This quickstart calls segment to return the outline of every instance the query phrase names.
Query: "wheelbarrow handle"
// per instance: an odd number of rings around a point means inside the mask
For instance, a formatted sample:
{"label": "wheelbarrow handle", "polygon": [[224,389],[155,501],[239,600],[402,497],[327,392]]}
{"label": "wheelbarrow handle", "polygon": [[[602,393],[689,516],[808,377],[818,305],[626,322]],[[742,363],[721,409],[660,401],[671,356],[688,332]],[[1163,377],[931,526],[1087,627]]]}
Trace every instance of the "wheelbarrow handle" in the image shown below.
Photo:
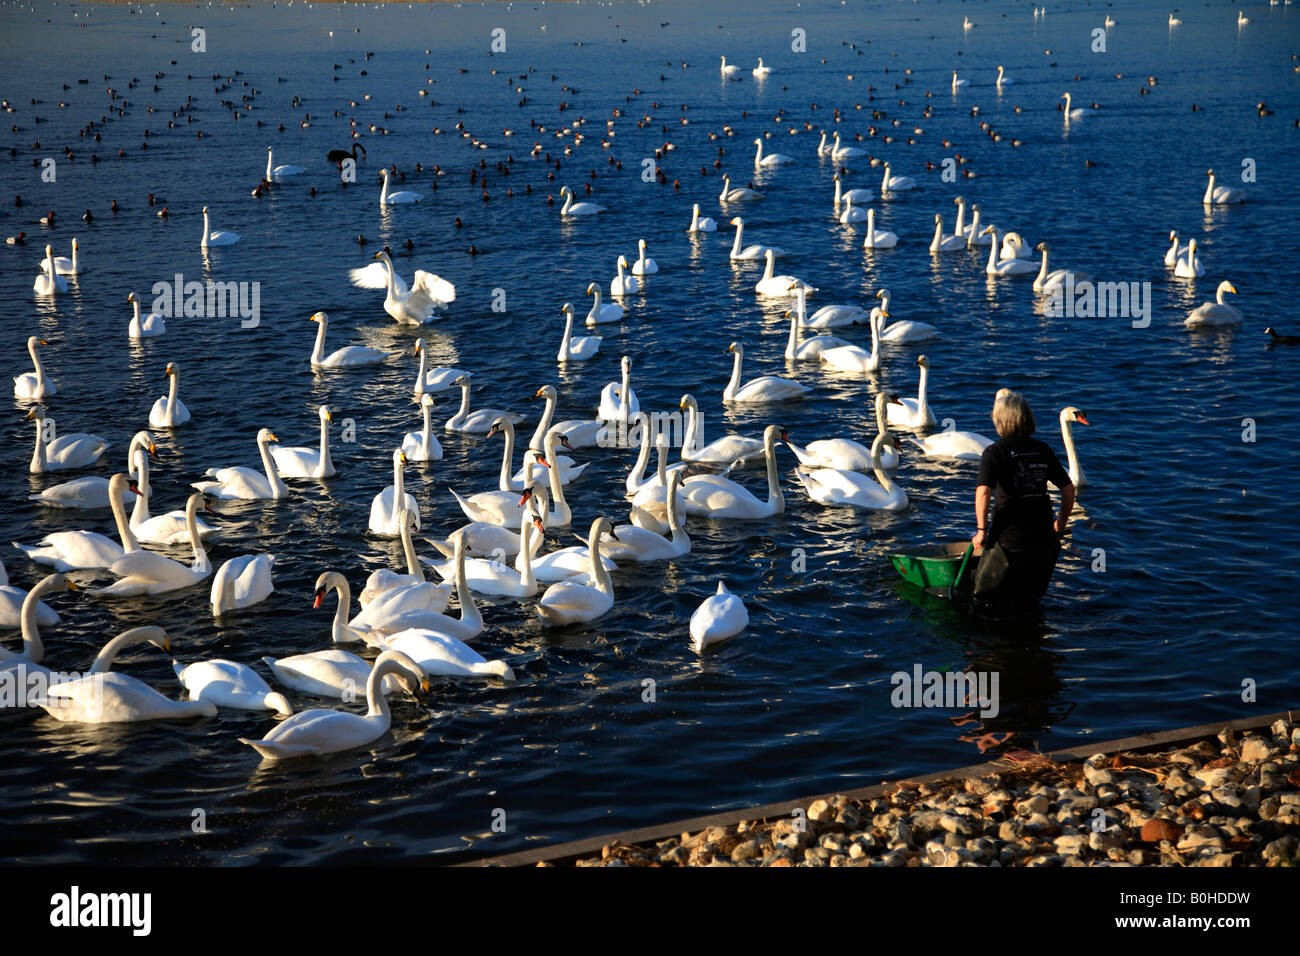
{"label": "wheelbarrow handle", "polygon": [[949,597],[951,598],[960,584],[963,577],[965,568],[973,552],[974,547],[973,542],[969,543],[965,552],[957,575],[949,589]]}

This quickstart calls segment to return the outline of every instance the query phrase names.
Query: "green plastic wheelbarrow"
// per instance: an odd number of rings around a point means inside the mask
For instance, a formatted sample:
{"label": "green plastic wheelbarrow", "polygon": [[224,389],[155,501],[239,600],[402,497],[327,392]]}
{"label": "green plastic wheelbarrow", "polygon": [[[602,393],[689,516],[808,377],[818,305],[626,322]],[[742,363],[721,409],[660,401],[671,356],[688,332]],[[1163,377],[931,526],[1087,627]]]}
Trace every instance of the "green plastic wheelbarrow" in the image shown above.
{"label": "green plastic wheelbarrow", "polygon": [[895,569],[905,581],[930,592],[949,596],[957,590],[964,578],[968,563],[973,554],[978,563],[979,554],[974,554],[972,543],[968,541],[942,542],[909,549],[889,554],[888,558]]}

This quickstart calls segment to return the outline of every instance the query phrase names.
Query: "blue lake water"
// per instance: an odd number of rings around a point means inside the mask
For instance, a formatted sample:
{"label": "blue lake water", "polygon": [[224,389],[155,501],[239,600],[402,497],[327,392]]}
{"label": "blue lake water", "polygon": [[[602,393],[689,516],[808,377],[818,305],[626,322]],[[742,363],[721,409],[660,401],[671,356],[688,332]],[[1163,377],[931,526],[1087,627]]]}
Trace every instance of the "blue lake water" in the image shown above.
{"label": "blue lake water", "polygon": [[[527,600],[484,602],[487,629],[473,646],[513,667],[518,683],[437,681],[426,704],[395,700],[392,733],[361,751],[269,770],[236,737],[261,737],[273,721],[258,713],[128,726],[65,726],[39,711],[0,715],[0,857],[12,861],[154,864],[445,861],[972,763],[981,733],[1014,734],[1004,746],[1043,750],[1293,706],[1300,664],[1292,650],[1300,534],[1289,519],[1300,349],[1268,346],[1267,325],[1295,334],[1296,156],[1300,11],[1285,7],[1212,5],[1169,11],[1143,3],[1061,4],[1039,22],[1023,4],[671,3],[645,4],[0,6],[4,115],[0,230],[28,244],[0,247],[0,344],[8,376],[26,371],[25,339],[37,333],[60,393],[46,404],[63,431],[91,431],[113,441],[95,474],[110,475],[177,361],[192,423],[156,436],[155,511],[178,507],[208,466],[257,463],[254,433],[269,426],[288,444],[314,444],[319,403],[356,422],[355,442],[334,445],[335,480],[294,482],[289,500],[218,506],[213,562],[258,550],[276,554],[275,592],[266,602],[214,625],[205,585],[161,599],[54,598],[65,623],[45,633],[50,666],[83,669],[108,637],[144,622],[164,626],[181,661],[220,656],[248,662],[328,647],[330,611],[310,607],[315,576],[337,568],[359,589],[371,569],[401,565],[399,546],[366,534],[370,498],[391,481],[391,450],[418,424],[412,346],[423,335],[435,362],[473,371],[475,401],[537,416],[536,388],[556,384],[562,418],[588,418],[625,353],[643,407],[671,412],[689,391],[705,411],[706,439],[781,424],[796,442],[842,436],[870,442],[877,389],[915,394],[917,347],[889,348],[877,379],[785,363],[785,304],[753,295],[759,267],[728,263],[732,230],[717,200],[722,169],[768,195],[742,208],[747,240],[784,247],[780,268],[819,287],[810,307],[893,292],[893,315],[935,323],[929,399],[938,416],[987,434],[992,393],[1002,385],[1023,389],[1039,414],[1040,436],[1061,449],[1056,413],[1071,404],[1092,422],[1075,430],[1088,482],[1040,622],[1016,628],[978,624],[906,592],[884,557],[893,548],[970,535],[975,466],[934,462],[907,444],[897,479],[912,501],[901,515],[826,509],[804,496],[788,449],[778,451],[786,514],[751,524],[690,519],[687,558],[617,571],[615,610],[588,628],[545,630]],[[984,220],[1051,244],[1055,266],[1152,286],[1151,322],[1044,316],[1026,278],[988,279],[984,254],[928,254],[936,211],[950,228],[958,194],[981,206]],[[132,346],[125,298],[174,277],[260,282],[261,325],[244,330],[236,319],[172,318],[165,336]],[[63,476],[27,476],[32,436],[25,403],[10,399],[0,452],[0,541],[30,543],[57,529],[113,530],[109,514],[44,510],[26,499]],[[835,164],[814,152],[823,127],[918,180],[918,189],[871,203],[899,246],[865,254],[861,228],[838,225],[830,202]],[[586,314],[588,281],[608,287],[619,253],[634,259],[640,237],[661,266],[591,362],[556,369],[563,302]],[[464,521],[450,494],[495,488],[500,441],[447,435],[443,462],[406,468],[428,534],[446,535]],[[397,268],[436,271],[459,290],[446,318],[418,332],[389,320],[380,293],[351,287],[346,271],[412,239]],[[892,708],[890,674],[914,667],[999,672],[1002,712],[979,730],[953,723],[962,711]],[[588,449],[591,468],[569,491],[577,534],[601,513],[626,521],[622,482],[635,451]],[[741,637],[701,656],[689,647],[688,615],[722,578],[748,605],[752,624]],[[746,375],[793,375],[814,390],[805,402],[723,410],[731,340],[746,345]],[[378,370],[313,374],[308,364],[317,309],[331,314],[329,349],[357,342],[404,353]],[[44,300],[30,290],[44,242],[64,256],[75,234],[88,268],[66,295]],[[1182,320],[1228,278],[1246,321],[1231,332],[1190,334]],[[1162,266],[1168,230],[1199,241],[1207,275],[1184,282]],[[395,164],[426,201],[380,214],[376,171]],[[568,226],[558,219],[558,189],[588,183],[607,214]],[[129,651],[119,666],[174,696],[181,693],[161,653]],[[309,171],[265,198],[252,198],[267,148]],[[345,190],[324,153],[348,144],[354,118],[369,155]],[[1207,212],[1200,200],[1210,166],[1251,201]],[[763,131],[797,164],[755,175],[751,141]],[[239,244],[200,253],[202,205]],[[3,556],[14,583],[27,587],[45,573],[11,548]],[[1100,113],[1066,128],[1057,104],[1065,91]],[[695,241],[686,235],[692,201],[724,225]],[[850,159],[847,185],[878,189],[881,169]],[[642,182],[643,160],[665,145],[665,184]],[[944,182],[941,160],[959,153],[976,177]],[[722,54],[743,68],[742,82],[721,81]],[[748,73],[759,55],[777,72],[760,83]],[[483,159],[490,202],[468,178]],[[741,479],[762,495],[762,469],[750,466]],[[992,82],[999,64],[1016,83],[999,94]],[[538,140],[563,168],[528,156]],[[552,132],[581,120],[582,143]],[[206,53],[192,52],[192,27],[206,30]],[[495,28],[505,30],[506,50],[488,57]],[[42,158],[55,159],[56,183],[41,181]],[[869,347],[865,325],[837,333]],[[205,810],[208,834],[191,831],[194,809]],[[1091,50],[1107,11],[1106,52]],[[973,84],[953,95],[953,68]],[[444,392],[434,420],[455,410]]]}

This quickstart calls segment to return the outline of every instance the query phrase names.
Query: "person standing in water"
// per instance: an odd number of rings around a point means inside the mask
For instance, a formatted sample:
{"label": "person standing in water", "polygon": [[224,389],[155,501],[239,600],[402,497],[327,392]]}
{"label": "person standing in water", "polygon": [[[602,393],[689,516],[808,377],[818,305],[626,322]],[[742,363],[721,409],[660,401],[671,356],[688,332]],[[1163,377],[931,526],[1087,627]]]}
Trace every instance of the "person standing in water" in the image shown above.
{"label": "person standing in water", "polygon": [[[983,551],[973,584],[973,596],[978,607],[1004,606],[1024,607],[1042,596],[1048,588],[1075,499],[1075,488],[1052,448],[1032,436],[1036,428],[1033,412],[1022,394],[1003,388],[997,394],[991,416],[999,439],[985,449],[981,457],[975,499],[976,531],[971,544]],[[1060,510],[1054,518],[1048,483],[1061,491]]]}

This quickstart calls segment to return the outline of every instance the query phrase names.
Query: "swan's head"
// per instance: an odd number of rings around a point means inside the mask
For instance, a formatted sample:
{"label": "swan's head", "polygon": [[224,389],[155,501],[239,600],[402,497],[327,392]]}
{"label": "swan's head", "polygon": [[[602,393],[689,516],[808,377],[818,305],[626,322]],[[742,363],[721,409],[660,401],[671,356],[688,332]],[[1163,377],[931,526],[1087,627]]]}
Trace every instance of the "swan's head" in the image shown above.
{"label": "swan's head", "polygon": [[624,355],[621,359],[620,365],[623,372],[629,372],[633,363],[629,355]]}
{"label": "swan's head", "polygon": [[929,368],[929,361],[926,355],[922,355],[917,358],[917,364],[920,368],[927,369]]}
{"label": "swan's head", "polygon": [[414,698],[429,693],[430,685],[428,678],[412,658],[399,650],[384,650],[374,662],[374,670],[383,665],[387,671],[390,665],[396,665],[391,671],[399,684]]}
{"label": "swan's head", "polygon": [[643,252],[647,247],[646,241],[643,239],[638,239],[638,246],[639,250]]}
{"label": "swan's head", "polygon": [[764,429],[764,443],[766,447],[774,448],[778,441],[783,440],[787,430],[778,425],[770,424]]}
{"label": "swan's head", "polygon": [[387,180],[389,173],[386,167],[379,170],[379,174],[383,179]]}
{"label": "swan's head", "polygon": [[453,384],[464,388],[468,388],[470,384],[470,377],[465,375],[460,375],[454,380]]}
{"label": "swan's head", "polygon": [[734,353],[738,355],[743,355],[743,345],[739,342],[732,342],[728,347],[728,353]]}
{"label": "swan's head", "polygon": [[1196,249],[1197,242],[1195,238],[1189,239],[1189,257],[1193,257]]}
{"label": "swan's head", "polygon": [[586,292],[589,295],[599,294],[599,288],[597,284],[593,282],[588,285]]}
{"label": "swan's head", "polygon": [[323,312],[317,312],[309,317],[309,321],[325,324],[327,323],[327,314]]}
{"label": "swan's head", "polygon": [[1059,417],[1062,423],[1073,422],[1077,422],[1086,426],[1090,424],[1084,412],[1078,408],[1070,405],[1062,410]]}
{"label": "swan's head", "polygon": [[1221,293],[1225,293],[1239,294],[1235,287],[1231,282],[1225,280],[1219,284],[1218,291]]}
{"label": "swan's head", "polygon": [[432,407],[434,404],[434,400],[432,395],[426,392],[421,396],[421,405],[424,407]]}
{"label": "swan's head", "polygon": [[689,395],[683,395],[679,403],[679,410],[685,412],[690,404],[691,396]]}
{"label": "swan's head", "polygon": [[553,386],[549,385],[546,385],[539,388],[532,397],[535,399],[542,398],[548,399],[555,395],[555,390]]}
{"label": "swan's head", "polygon": [[177,363],[173,362],[169,362],[166,367],[165,372],[165,377],[178,376],[179,374],[179,368]]}
{"label": "swan's head", "polygon": [[263,444],[271,442],[277,442],[280,440],[268,429],[262,427],[257,434],[257,440],[258,444]]}
{"label": "swan's head", "polygon": [[206,216],[209,212],[208,207],[204,206],[202,209],[203,214]]}
{"label": "swan's head", "polygon": [[741,217],[733,217],[730,221],[731,225],[739,227],[743,225],[743,221]]}
{"label": "swan's head", "polygon": [[983,230],[981,234],[996,234],[996,226],[990,225]]}
{"label": "swan's head", "polygon": [[46,414],[45,410],[42,406],[38,405],[30,409],[26,417],[29,420],[44,420]]}
{"label": "swan's head", "polygon": [[132,292],[128,294],[126,301],[133,303],[137,301],[137,297],[136,293]]}
{"label": "swan's head", "polygon": [[572,317],[574,310],[572,303],[566,303],[562,306],[561,313],[567,317]]}
{"label": "swan's head", "polygon": [[941,214],[935,214],[934,218],[935,224],[940,224],[942,219]]}
{"label": "swan's head", "polygon": [[887,307],[891,294],[888,289],[881,289],[876,294],[876,298],[880,299],[885,307]]}
{"label": "swan's head", "polygon": [[314,586],[313,609],[319,609],[326,594],[332,589],[342,589],[347,587],[347,582],[343,575],[336,571],[326,571],[319,575]]}
{"label": "swan's head", "polygon": [[627,268],[628,264],[625,256],[620,255],[618,260],[618,264],[620,268]]}
{"label": "swan's head", "polygon": [[418,356],[425,347],[424,341],[422,338],[416,340],[413,351]]}
{"label": "swan's head", "polygon": [[1171,230],[1169,234],[1169,240],[1172,242],[1177,240],[1177,234],[1176,230]]}
{"label": "swan's head", "polygon": [[167,634],[160,626],[144,626],[131,629],[120,634],[115,640],[123,645],[150,644],[165,652],[170,652],[171,646]]}
{"label": "swan's head", "polygon": [[[322,405],[319,410],[318,415],[322,422],[332,422],[332,413],[330,407],[327,405]],[[429,397],[426,393],[425,397]]]}
{"label": "swan's head", "polygon": [[1044,252],[1048,251],[1050,247],[1047,242],[1041,242],[1035,247],[1035,251]]}
{"label": "swan's head", "polygon": [[387,263],[392,261],[388,258],[388,254],[383,250],[379,250],[373,258],[376,260],[383,261]]}

